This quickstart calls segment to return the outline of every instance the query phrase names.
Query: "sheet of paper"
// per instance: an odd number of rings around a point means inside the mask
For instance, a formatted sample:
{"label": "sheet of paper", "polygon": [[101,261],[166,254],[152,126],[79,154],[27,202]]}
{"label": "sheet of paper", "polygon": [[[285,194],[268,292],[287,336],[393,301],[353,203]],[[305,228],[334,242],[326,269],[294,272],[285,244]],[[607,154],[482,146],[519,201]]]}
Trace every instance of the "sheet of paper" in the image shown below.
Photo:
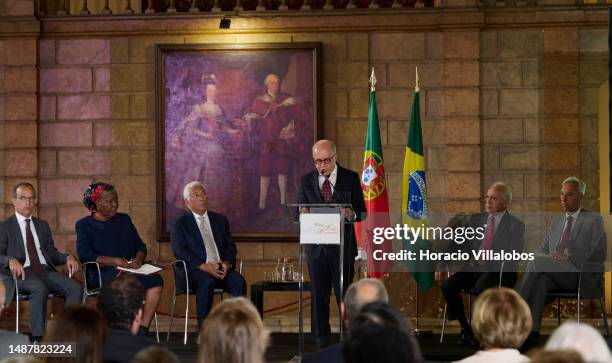
{"label": "sheet of paper", "polygon": [[120,270],[132,273],[144,275],[149,275],[158,272],[162,270],[162,268],[150,264],[144,263],[140,268],[136,269],[131,268],[117,267]]}

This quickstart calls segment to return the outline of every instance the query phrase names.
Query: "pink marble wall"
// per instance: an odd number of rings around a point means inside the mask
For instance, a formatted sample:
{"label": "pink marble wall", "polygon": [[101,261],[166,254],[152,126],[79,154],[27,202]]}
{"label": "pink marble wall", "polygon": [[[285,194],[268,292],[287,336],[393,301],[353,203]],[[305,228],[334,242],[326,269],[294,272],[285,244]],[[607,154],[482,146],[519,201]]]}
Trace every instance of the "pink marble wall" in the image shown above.
{"label": "pink marble wall", "polygon": [[54,227],[54,236],[64,244],[67,249],[74,250],[75,233],[74,227],[77,220],[88,214],[80,199],[85,188],[93,180],[109,180],[111,172],[110,131],[111,105],[110,84],[110,52],[109,39],[60,39],[56,40],[44,39],[39,42],[40,80],[40,95],[39,99],[40,115],[39,125],[40,137],[40,210]]}

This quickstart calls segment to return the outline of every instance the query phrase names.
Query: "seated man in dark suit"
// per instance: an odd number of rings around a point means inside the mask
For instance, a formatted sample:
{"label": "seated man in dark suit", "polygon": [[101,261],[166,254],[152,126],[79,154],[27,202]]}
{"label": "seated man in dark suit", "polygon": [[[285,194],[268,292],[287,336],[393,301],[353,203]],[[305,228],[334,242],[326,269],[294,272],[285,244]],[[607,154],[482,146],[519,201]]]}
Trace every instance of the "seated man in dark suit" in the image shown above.
{"label": "seated man in dark suit", "polygon": [[[363,306],[373,302],[388,303],[388,294],[384,285],[380,280],[372,278],[368,278],[359,280],[349,286],[344,297],[344,301],[341,304],[341,310],[345,327],[350,330],[350,323],[358,314]],[[343,363],[342,348],[341,342],[311,354],[304,356],[303,363]]]}
{"label": "seated man in dark suit", "polygon": [[[30,342],[27,336],[9,331],[0,329],[0,360],[9,357],[10,352],[9,345],[13,345],[13,346],[25,344],[29,344]],[[6,303],[11,301],[5,298],[9,295],[12,299],[13,294],[6,292],[8,292],[4,283],[2,277],[0,277],[0,317],[1,315]]]}
{"label": "seated man in dark suit", "polygon": [[243,277],[235,270],[236,246],[232,238],[227,218],[223,215],[208,210],[208,194],[202,183],[193,180],[185,186],[183,194],[188,211],[171,223],[171,230],[172,248],[176,258],[186,262],[189,281],[189,286],[195,290],[198,322],[199,329],[212,307],[214,288],[223,288],[232,296],[246,296],[246,283]]}
{"label": "seated man in dark suit", "polygon": [[133,274],[121,274],[117,278],[110,280],[103,285],[98,296],[97,308],[106,319],[109,331],[104,343],[103,358],[104,362],[131,362],[134,356],[142,349],[155,344],[147,338],[138,334],[141,325],[143,314],[143,302],[145,298],[145,291],[138,279]]}
{"label": "seated man in dark suit", "polygon": [[[486,212],[472,215],[469,220],[468,226],[474,228],[485,228],[483,239],[475,238],[465,243],[468,245],[459,245],[462,251],[471,253],[472,250],[486,250],[510,252],[514,251],[521,253],[523,249],[525,226],[523,222],[509,213],[507,209],[512,197],[509,187],[500,182],[496,182],[488,189],[486,197]],[[460,343],[465,344],[475,344],[476,342],[469,323],[466,318],[461,293],[461,289],[474,289],[477,295],[489,287],[497,287],[500,283],[500,277],[501,261],[475,261],[473,258],[441,285],[443,294],[449,310],[449,320],[457,319],[461,326],[461,332]],[[514,286],[517,276],[517,261],[504,261],[501,285],[508,287]],[[441,280],[443,271],[446,267],[443,263],[436,272],[436,279]],[[454,242],[449,242],[453,248],[456,247]]]}
{"label": "seated man in dark suit", "polygon": [[76,282],[68,277],[57,272],[56,266],[66,264],[71,274],[79,270],[80,264],[74,256],[59,252],[54,245],[49,224],[45,221],[33,216],[36,198],[34,187],[28,183],[19,183],[12,189],[12,202],[15,213],[0,223],[0,272],[18,278],[20,292],[29,293],[30,307],[31,334],[33,340],[40,340],[45,331],[47,299],[50,292],[64,297],[66,305],[80,304],[83,292],[81,286]]}
{"label": "seated man in dark suit", "polygon": [[582,270],[581,289],[581,296],[588,298],[597,296],[602,290],[601,284],[607,248],[607,240],[602,217],[597,213],[587,211],[583,209],[581,204],[586,191],[586,184],[582,181],[575,177],[569,177],[562,182],[560,194],[561,205],[564,213],[553,220],[548,229],[543,242],[535,251],[535,260],[529,262],[520,282],[516,285],[516,289],[527,302],[531,310],[533,321],[532,332],[525,343],[524,347],[529,348],[538,340],[547,292],[555,290],[565,290],[576,292],[578,287],[578,278]]}

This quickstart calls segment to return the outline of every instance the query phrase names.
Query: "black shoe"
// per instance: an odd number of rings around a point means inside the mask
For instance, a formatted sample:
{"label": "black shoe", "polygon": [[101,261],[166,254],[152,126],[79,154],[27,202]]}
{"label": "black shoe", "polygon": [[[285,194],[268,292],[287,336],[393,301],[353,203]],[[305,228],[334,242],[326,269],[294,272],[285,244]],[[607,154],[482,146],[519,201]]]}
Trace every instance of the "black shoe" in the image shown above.
{"label": "black shoe", "polygon": [[466,346],[476,346],[476,348],[479,344],[472,332],[471,329],[462,329],[461,332],[459,340],[459,344]]}
{"label": "black shoe", "polygon": [[30,341],[33,343],[38,343],[42,342],[43,338],[42,336],[30,336]]}
{"label": "black shoe", "polygon": [[540,335],[539,332],[531,332],[525,341],[520,349],[519,349],[521,353],[525,353],[532,349],[537,347],[538,345]]}

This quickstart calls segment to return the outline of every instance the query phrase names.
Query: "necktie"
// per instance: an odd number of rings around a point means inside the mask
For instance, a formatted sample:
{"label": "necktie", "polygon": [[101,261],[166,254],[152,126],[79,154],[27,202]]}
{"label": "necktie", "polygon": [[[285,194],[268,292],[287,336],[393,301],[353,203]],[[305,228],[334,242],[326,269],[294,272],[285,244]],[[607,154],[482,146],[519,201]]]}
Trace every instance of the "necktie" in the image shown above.
{"label": "necktie", "polygon": [[40,261],[36,247],[34,242],[34,238],[31,229],[30,225],[31,219],[25,219],[26,223],[26,244],[28,256],[29,256],[30,266],[33,272],[38,273],[43,271],[43,267]]}
{"label": "necktie", "polygon": [[205,250],[207,255],[207,262],[219,261],[218,253],[215,245],[214,238],[206,220],[205,217],[201,216],[202,217],[198,217],[199,221],[200,230],[204,241]]}
{"label": "necktie", "polygon": [[492,249],[493,241],[495,226],[495,219],[493,215],[489,215],[488,221],[487,224],[487,229],[484,243],[483,248],[483,250],[488,250]]}
{"label": "necktie", "polygon": [[321,189],[321,193],[326,204],[331,203],[332,199],[332,193],[331,184],[328,178],[326,176],[325,180],[322,185]]}
{"label": "necktie", "polygon": [[561,238],[560,242],[558,246],[557,251],[562,252],[564,252],[567,247],[568,249],[570,240],[569,237],[571,232],[573,217],[569,215],[566,219],[566,225]]}

